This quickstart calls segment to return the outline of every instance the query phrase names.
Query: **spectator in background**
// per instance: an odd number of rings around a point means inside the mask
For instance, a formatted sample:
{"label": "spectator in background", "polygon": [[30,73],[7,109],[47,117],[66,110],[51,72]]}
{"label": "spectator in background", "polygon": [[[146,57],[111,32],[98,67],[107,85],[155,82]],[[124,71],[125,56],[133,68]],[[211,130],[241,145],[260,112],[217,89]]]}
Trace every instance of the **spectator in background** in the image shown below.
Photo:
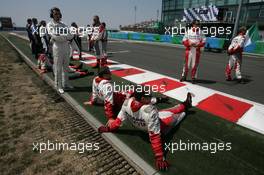
{"label": "spectator in background", "polygon": [[33,37],[31,29],[32,21],[33,20],[29,18],[28,20],[27,18],[27,22],[26,29],[30,43],[30,47],[32,51],[32,55],[34,53],[33,50],[32,43]]}
{"label": "spectator in background", "polygon": [[50,41],[50,38],[46,29],[46,21],[43,20],[40,22],[39,33],[41,40],[42,46],[44,51],[43,52],[50,58],[51,58],[51,54],[50,43],[49,45]]}
{"label": "spectator in background", "polygon": [[36,59],[38,59],[38,54],[41,53],[42,47],[41,39],[39,33],[39,29],[38,20],[35,18],[33,18],[32,21],[31,29],[33,38],[32,37],[32,42],[33,54],[34,54]]}

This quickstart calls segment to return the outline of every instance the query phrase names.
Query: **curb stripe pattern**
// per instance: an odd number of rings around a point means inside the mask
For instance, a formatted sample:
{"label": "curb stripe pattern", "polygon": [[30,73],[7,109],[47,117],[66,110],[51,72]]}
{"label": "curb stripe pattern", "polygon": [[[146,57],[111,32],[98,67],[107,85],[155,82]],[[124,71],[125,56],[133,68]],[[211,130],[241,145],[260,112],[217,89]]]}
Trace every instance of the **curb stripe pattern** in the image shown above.
{"label": "curb stripe pattern", "polygon": [[[186,82],[182,83],[177,79],[143,69],[126,64],[122,64],[112,60],[109,60],[109,67],[112,73],[124,79],[132,82],[137,84],[148,85],[152,86],[155,85],[159,86],[161,85],[165,85],[165,91],[161,92],[163,94],[180,101],[184,101],[187,93],[190,92],[195,95],[193,99],[193,105],[202,110],[239,125],[263,134],[264,134],[264,105],[259,103],[248,100],[218,91],[197,85]],[[96,59],[96,56],[86,53],[85,52],[85,56]],[[132,74],[130,70],[136,70]],[[81,62],[86,63],[86,60]],[[119,71],[123,73],[118,74]],[[110,64],[114,62],[116,64]]]}

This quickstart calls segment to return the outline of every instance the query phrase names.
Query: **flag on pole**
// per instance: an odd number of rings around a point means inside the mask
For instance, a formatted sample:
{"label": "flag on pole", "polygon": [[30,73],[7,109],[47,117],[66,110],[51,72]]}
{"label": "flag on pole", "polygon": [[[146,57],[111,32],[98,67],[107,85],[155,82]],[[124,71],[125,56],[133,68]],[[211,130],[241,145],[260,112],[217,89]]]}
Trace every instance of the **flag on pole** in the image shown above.
{"label": "flag on pole", "polygon": [[256,23],[253,25],[247,30],[246,35],[246,40],[244,46],[245,47],[254,43],[258,40],[260,40],[260,38],[258,28],[257,23]]}

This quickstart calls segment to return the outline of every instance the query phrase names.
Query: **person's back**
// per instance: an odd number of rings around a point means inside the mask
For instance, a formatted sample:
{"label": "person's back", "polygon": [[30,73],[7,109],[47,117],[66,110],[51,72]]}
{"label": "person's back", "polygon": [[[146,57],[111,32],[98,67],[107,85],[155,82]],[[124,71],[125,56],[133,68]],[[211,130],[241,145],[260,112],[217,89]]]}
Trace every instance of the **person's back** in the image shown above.
{"label": "person's back", "polygon": [[132,97],[124,101],[122,108],[123,117],[125,116],[124,120],[126,119],[130,121],[133,126],[139,129],[149,132],[155,132],[153,133],[159,132],[160,128],[160,123],[158,115],[158,111],[156,107],[152,104],[151,103],[142,105],[142,104],[137,101],[136,101],[134,97]]}

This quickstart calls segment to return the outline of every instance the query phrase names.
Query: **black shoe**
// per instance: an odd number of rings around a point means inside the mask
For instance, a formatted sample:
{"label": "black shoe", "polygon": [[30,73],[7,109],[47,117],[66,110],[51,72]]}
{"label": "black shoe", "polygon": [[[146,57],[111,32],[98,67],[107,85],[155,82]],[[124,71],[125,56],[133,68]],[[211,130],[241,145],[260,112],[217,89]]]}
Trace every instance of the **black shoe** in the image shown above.
{"label": "black shoe", "polygon": [[230,77],[226,78],[226,81],[232,81],[232,79],[233,78]]}
{"label": "black shoe", "polygon": [[180,82],[186,81],[186,77],[184,76],[182,76],[180,80]]}
{"label": "black shoe", "polygon": [[186,99],[183,103],[184,105],[187,109],[191,107],[192,107],[192,94],[189,92],[188,91]]}
{"label": "black shoe", "polygon": [[194,84],[196,83],[196,79],[194,78],[192,78],[191,83]]}
{"label": "black shoe", "polygon": [[242,78],[238,79],[237,78],[237,82],[243,84],[244,82]]}

